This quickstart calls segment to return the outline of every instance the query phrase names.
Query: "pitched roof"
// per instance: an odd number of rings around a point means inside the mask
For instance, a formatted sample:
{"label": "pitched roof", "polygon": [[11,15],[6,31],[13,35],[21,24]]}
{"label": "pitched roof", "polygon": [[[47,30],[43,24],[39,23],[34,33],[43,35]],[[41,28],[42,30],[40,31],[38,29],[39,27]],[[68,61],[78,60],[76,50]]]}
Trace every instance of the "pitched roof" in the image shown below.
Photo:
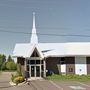
{"label": "pitched roof", "polygon": [[[37,46],[39,51],[40,50],[44,56],[45,57],[61,56],[76,56],[74,55],[86,56],[90,55],[90,42],[73,42],[71,43],[40,43],[36,44],[36,48]],[[22,44],[16,44],[14,49],[13,56],[20,57],[30,57],[30,53],[31,53],[33,47],[35,47],[35,44],[28,43],[24,44],[26,43]]]}

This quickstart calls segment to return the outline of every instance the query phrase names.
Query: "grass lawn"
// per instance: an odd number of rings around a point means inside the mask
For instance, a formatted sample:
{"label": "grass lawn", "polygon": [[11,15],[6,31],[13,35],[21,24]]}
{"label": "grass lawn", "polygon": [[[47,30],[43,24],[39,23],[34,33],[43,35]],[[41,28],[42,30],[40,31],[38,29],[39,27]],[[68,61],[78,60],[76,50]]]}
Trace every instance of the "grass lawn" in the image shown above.
{"label": "grass lawn", "polygon": [[48,80],[59,81],[90,81],[90,75],[76,75],[69,74],[65,75],[52,75],[47,77]]}

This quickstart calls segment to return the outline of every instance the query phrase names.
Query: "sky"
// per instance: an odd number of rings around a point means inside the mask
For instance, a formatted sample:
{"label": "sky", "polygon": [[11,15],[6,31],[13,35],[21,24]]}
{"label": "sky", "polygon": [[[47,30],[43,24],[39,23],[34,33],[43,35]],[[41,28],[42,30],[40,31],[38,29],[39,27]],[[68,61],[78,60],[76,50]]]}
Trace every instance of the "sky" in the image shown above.
{"label": "sky", "polygon": [[[37,33],[48,34],[56,34],[54,35],[38,35],[39,41],[39,43],[49,43],[56,42],[54,43],[67,42],[90,42],[90,0],[0,0],[0,53],[8,55],[10,54],[11,55],[13,54],[13,50],[15,46],[16,43],[30,43],[31,32],[32,28],[32,15],[34,11],[36,14],[36,25]],[[26,32],[24,33],[11,33],[13,32]],[[4,32],[6,31],[12,31],[10,32]],[[66,36],[61,36],[63,35],[68,35]],[[84,36],[79,36],[82,35]],[[25,34],[26,33],[28,34]]]}

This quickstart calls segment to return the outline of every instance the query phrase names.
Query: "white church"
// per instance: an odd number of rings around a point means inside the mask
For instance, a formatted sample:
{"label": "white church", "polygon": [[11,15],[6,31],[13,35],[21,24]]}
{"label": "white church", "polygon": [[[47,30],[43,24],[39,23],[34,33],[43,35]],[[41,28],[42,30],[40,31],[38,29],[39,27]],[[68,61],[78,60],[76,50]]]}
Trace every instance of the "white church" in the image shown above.
{"label": "white church", "polygon": [[35,19],[35,13],[33,13],[33,25],[32,29],[31,42],[29,43],[18,43],[16,44],[13,52],[13,56],[17,58],[17,63],[21,64],[22,72],[26,71],[28,72],[30,77],[33,78],[33,77],[37,78],[42,77],[46,77],[48,72],[50,71],[54,73],[55,74],[80,74],[78,75],[86,74],[84,75],[90,74],[90,42],[75,42],[59,43],[39,43],[38,41],[38,37],[36,32]]}

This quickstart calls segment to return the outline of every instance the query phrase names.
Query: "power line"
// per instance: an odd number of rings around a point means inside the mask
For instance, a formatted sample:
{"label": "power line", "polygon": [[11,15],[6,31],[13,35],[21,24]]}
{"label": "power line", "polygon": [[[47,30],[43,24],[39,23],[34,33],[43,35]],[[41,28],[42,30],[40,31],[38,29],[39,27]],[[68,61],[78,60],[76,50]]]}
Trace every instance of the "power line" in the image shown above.
{"label": "power line", "polygon": [[[39,30],[43,30],[41,29],[48,30],[68,30],[66,31],[71,30],[73,31],[76,30],[70,27],[36,27],[38,31]],[[21,28],[27,29],[31,29],[33,27],[25,27],[21,26],[21,27],[16,26],[12,27],[8,27],[2,26],[0,26],[1,28],[0,29],[3,29],[4,30],[4,27],[5,27],[6,30],[6,28],[10,29],[14,29],[12,28],[17,29],[23,29]],[[76,28],[81,31],[83,30],[88,31],[90,31],[90,28],[82,29]]]}
{"label": "power line", "polygon": [[[79,34],[48,34],[48,33],[37,33],[38,35],[47,35],[47,36],[70,36],[70,37],[90,37],[90,35],[79,35]],[[29,32],[18,32],[18,31],[10,31],[10,30],[0,30],[0,32],[14,33],[14,34],[17,33],[17,34],[27,34],[29,35],[32,34],[32,33],[29,33]],[[34,33],[33,33],[34,34]]]}

